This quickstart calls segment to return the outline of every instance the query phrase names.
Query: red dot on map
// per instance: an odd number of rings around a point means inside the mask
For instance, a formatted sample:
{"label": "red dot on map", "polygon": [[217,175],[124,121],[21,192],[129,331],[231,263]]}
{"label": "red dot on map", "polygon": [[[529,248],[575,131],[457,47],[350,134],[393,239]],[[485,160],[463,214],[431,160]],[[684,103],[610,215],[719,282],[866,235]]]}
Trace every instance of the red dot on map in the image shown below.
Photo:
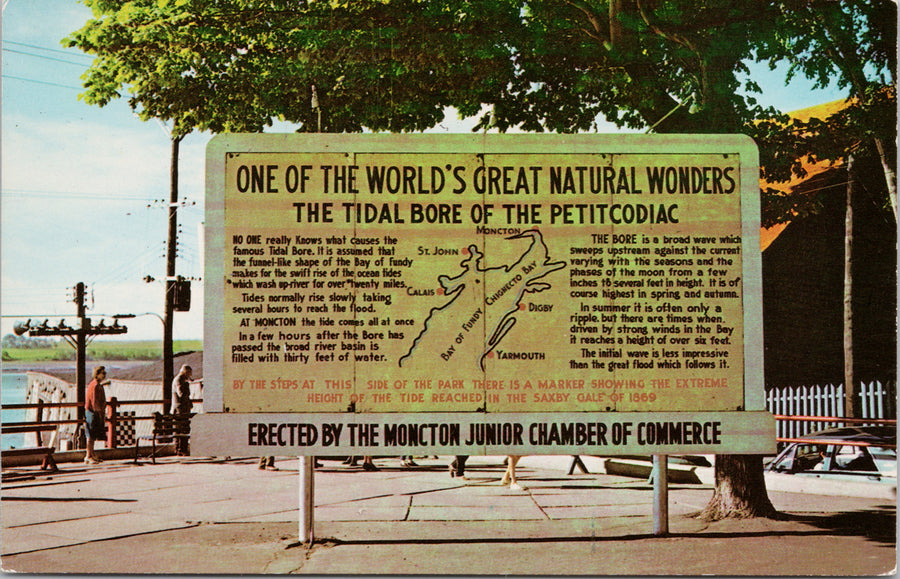
{"label": "red dot on map", "polygon": [[487,353],[486,357],[491,358],[495,357],[494,356],[494,352],[492,351],[491,351]]}
{"label": "red dot on map", "polygon": [[439,295],[444,295],[444,289],[442,288],[437,288],[436,292],[438,296]]}
{"label": "red dot on map", "polygon": [[525,304],[523,303],[519,303],[518,305],[518,309],[521,310],[525,310],[526,308]]}
{"label": "red dot on map", "polygon": [[469,251],[468,247],[464,247],[462,250],[462,255],[469,255],[470,252]]}

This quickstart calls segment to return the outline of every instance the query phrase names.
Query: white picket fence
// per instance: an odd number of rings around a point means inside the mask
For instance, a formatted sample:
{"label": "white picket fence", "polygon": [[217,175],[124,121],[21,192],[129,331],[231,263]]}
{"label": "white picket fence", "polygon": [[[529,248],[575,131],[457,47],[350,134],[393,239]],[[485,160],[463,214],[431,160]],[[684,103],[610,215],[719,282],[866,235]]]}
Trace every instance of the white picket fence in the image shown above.
{"label": "white picket fence", "polygon": [[[766,409],[777,415],[825,417],[845,417],[844,402],[845,397],[843,384],[780,387],[766,391]],[[896,419],[896,382],[885,382],[876,381],[861,384],[860,392],[862,413],[862,418],[879,419]],[[842,426],[841,422],[817,422],[786,420],[778,420],[776,435],[780,438],[798,438],[810,432],[827,428]]]}

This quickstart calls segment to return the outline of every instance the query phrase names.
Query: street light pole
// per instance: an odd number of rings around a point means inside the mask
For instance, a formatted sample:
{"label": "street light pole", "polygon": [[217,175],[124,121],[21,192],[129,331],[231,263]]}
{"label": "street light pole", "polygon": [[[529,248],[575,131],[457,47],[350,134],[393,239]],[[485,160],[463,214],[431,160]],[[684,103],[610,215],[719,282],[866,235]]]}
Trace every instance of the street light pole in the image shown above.
{"label": "street light pole", "polygon": [[[163,374],[162,394],[163,400],[163,413],[167,413],[171,405],[171,384],[175,377],[167,377],[165,369],[165,345],[164,345],[163,352],[164,365]],[[110,317],[116,319],[130,319],[142,316],[154,316],[162,323],[164,335],[164,343],[165,344],[166,329],[169,325],[163,317],[154,312],[145,312],[138,314],[115,314]],[[169,393],[167,402],[166,393],[168,388]]]}

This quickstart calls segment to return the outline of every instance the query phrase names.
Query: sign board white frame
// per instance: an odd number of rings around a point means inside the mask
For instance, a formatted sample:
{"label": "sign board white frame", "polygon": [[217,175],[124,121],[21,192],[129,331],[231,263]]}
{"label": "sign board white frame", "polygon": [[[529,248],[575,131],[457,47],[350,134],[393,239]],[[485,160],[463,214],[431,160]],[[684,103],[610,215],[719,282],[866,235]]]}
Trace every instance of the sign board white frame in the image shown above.
{"label": "sign board white frame", "polygon": [[[205,253],[204,412],[193,419],[192,446],[199,453],[295,456],[338,454],[410,454],[414,452],[454,454],[674,454],[697,453],[734,454],[769,454],[775,452],[774,419],[764,408],[759,186],[757,148],[750,138],[737,135],[353,135],[235,134],[214,137],[207,149]],[[575,154],[644,155],[739,155],[740,181],[743,337],[743,408],[716,412],[523,412],[511,413],[443,412],[337,413],[225,412],[224,381],[228,355],[221,331],[225,325],[226,259],[225,212],[226,156],[230,154],[305,153],[438,154],[541,154],[551,151]],[[422,432],[458,431],[462,441],[476,424],[495,424],[501,440],[463,444],[454,439],[426,436]],[[563,438],[536,443],[528,434],[534,427],[550,424],[573,425]],[[347,437],[327,445],[326,431],[339,424],[345,437],[353,429],[356,435],[351,446]],[[400,444],[396,427],[392,432],[392,444],[386,445],[385,432],[392,425],[404,426],[405,444]],[[381,434],[360,438],[358,434],[369,428]],[[664,443],[658,443],[656,431],[665,432]],[[314,432],[317,441],[299,441]],[[653,429],[653,442],[648,440],[649,429]]]}

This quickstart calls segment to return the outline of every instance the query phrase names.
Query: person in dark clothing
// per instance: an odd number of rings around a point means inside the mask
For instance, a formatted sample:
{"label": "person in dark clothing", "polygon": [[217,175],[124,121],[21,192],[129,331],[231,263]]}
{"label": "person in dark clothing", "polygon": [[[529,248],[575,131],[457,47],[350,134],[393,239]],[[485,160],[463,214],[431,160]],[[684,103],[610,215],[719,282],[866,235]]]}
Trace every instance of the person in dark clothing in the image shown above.
{"label": "person in dark clothing", "polygon": [[451,477],[464,477],[465,465],[468,455],[457,455],[454,459],[449,466],[449,470]]}
{"label": "person in dark clothing", "polygon": [[[192,368],[187,365],[183,365],[178,374],[173,381],[172,388],[173,397],[172,404],[172,414],[177,417],[185,418],[185,422],[180,424],[177,432],[184,435],[189,434],[189,424],[187,420],[191,414],[192,404],[190,392],[190,383],[192,380]],[[175,439],[176,451],[176,455],[181,456],[187,456],[189,453],[189,439],[185,436],[180,436]]]}

